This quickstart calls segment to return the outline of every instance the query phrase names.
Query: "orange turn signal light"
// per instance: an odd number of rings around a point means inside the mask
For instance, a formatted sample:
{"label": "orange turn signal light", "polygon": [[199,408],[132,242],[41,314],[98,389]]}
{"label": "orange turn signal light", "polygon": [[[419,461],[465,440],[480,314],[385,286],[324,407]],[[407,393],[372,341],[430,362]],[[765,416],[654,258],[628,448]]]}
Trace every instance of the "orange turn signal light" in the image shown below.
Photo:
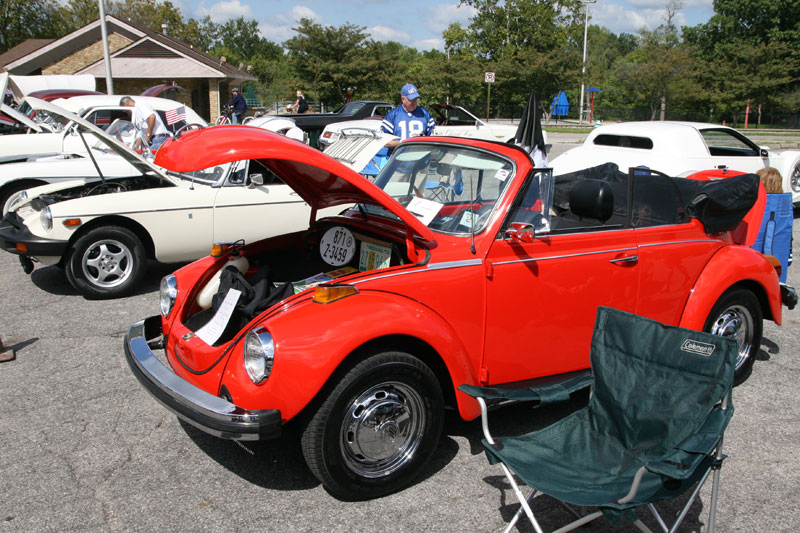
{"label": "orange turn signal light", "polygon": [[27,245],[24,243],[16,243],[15,247],[18,252],[23,253],[27,253],[28,249],[27,250]]}
{"label": "orange turn signal light", "polygon": [[67,218],[69,219],[65,219],[62,223],[65,227],[76,227],[82,224],[81,219],[77,218]]}
{"label": "orange turn signal light", "polygon": [[782,268],[780,260],[776,257],[772,255],[763,254],[767,259],[776,271],[779,278],[781,276]]}
{"label": "orange turn signal light", "polygon": [[232,243],[216,243],[212,245],[211,254],[209,254],[213,257],[221,257],[227,254],[232,249],[233,245]]}
{"label": "orange turn signal light", "polygon": [[315,287],[312,301],[316,303],[327,304],[358,293],[357,288],[350,285],[342,285],[322,284]]}

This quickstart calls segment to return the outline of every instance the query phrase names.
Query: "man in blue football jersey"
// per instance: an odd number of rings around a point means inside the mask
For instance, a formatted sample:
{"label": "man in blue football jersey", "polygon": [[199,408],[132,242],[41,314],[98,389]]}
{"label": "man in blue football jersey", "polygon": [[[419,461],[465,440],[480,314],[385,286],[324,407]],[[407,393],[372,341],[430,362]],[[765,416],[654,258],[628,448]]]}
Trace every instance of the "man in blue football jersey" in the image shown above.
{"label": "man in blue football jersey", "polygon": [[418,105],[420,96],[416,87],[412,84],[405,84],[401,90],[401,97],[402,105],[394,108],[385,116],[381,127],[382,131],[399,137],[400,141],[391,141],[386,144],[386,148],[393,149],[401,141],[411,137],[432,135],[435,127],[435,122],[428,111]]}

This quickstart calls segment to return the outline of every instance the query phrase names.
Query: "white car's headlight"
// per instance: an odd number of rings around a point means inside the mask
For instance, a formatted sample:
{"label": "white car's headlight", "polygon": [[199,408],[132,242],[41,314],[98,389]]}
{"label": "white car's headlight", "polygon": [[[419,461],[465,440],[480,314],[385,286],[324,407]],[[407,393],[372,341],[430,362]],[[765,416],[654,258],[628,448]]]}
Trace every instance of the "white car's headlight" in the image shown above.
{"label": "white car's headlight", "polygon": [[[27,190],[22,190],[12,195],[9,199],[6,204],[8,207],[8,212],[13,208],[15,204],[20,203],[24,201],[28,198]],[[5,206],[3,206],[3,215],[5,215],[7,211],[5,210]]]}
{"label": "white car's headlight", "polygon": [[50,231],[53,225],[52,216],[51,210],[50,210],[49,206],[45,206],[40,213],[40,218],[41,224],[46,231]]}
{"label": "white car's headlight", "polygon": [[173,307],[178,294],[177,283],[177,278],[171,274],[162,278],[160,285],[160,303],[161,313],[164,318],[167,318]]}
{"label": "white car's headlight", "polygon": [[253,382],[257,384],[263,382],[270,374],[272,369],[274,357],[274,343],[271,334],[263,327],[258,327],[248,333],[244,346],[244,365],[249,376]]}

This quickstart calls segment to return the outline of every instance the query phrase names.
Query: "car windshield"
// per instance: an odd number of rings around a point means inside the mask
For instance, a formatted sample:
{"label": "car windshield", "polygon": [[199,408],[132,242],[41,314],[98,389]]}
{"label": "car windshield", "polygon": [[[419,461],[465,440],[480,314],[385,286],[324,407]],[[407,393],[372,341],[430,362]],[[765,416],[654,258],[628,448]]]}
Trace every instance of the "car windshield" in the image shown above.
{"label": "car windshield", "polygon": [[[208,184],[215,184],[227,175],[227,171],[232,164],[229,163],[208,168],[190,172],[182,173],[167,171],[168,174],[181,179],[202,182]],[[106,134],[129,147],[132,148],[137,135],[137,131],[134,125],[130,121],[117,119],[105,130]],[[92,148],[109,154],[118,154],[110,145],[97,138]],[[136,149],[135,151],[144,157],[152,159],[153,155],[151,151],[147,150]],[[146,172],[145,168],[142,172]]]}
{"label": "car windshield", "polygon": [[366,105],[364,102],[350,102],[333,112],[340,114],[345,115],[350,115],[354,114]]}
{"label": "car windshield", "polygon": [[[492,153],[466,147],[442,144],[415,143],[399,146],[374,182],[435,232],[453,234],[478,233],[484,229],[507,184],[513,179],[516,169],[511,161]],[[388,217],[394,217],[386,210],[377,206],[363,206],[368,211]]]}
{"label": "car windshield", "polygon": [[442,105],[437,106],[431,106],[431,112],[435,115],[436,121],[438,125],[461,125],[474,126],[476,123],[476,119],[465,110],[454,106]]}

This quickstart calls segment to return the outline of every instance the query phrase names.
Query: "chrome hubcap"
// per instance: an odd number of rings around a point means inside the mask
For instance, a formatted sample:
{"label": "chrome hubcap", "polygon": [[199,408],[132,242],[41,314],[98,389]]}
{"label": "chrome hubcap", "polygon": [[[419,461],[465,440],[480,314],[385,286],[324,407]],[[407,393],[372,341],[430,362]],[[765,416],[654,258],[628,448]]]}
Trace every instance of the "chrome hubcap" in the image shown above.
{"label": "chrome hubcap", "polygon": [[115,240],[105,239],[92,244],[83,255],[81,261],[82,271],[86,280],[98,287],[108,288],[117,286],[125,282],[131,275],[133,271],[133,256],[130,250],[123,244]]}
{"label": "chrome hubcap", "polygon": [[790,185],[793,191],[791,192],[800,193],[800,165],[796,165],[793,170],[790,180]]}
{"label": "chrome hubcap", "polygon": [[717,319],[714,323],[711,329],[711,333],[735,340],[739,346],[739,352],[736,363],[737,371],[742,365],[752,354],[753,345],[754,323],[753,317],[745,307],[738,305],[734,305],[725,310]]}
{"label": "chrome hubcap", "polygon": [[372,387],[356,398],[348,408],[343,421],[341,436],[341,448],[344,461],[354,473],[367,478],[376,478],[388,475],[396,471],[411,461],[422,440],[426,417],[422,398],[417,391],[402,383],[394,382],[386,382]]}

